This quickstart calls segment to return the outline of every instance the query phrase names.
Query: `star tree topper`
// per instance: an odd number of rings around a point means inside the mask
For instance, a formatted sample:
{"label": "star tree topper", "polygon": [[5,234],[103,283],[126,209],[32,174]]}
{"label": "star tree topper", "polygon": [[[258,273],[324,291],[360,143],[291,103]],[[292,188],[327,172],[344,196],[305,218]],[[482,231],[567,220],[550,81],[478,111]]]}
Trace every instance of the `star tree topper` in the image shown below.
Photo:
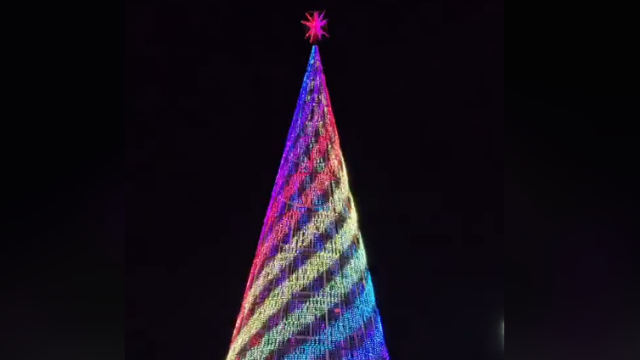
{"label": "star tree topper", "polygon": [[323,19],[324,15],[324,11],[319,15],[317,11],[313,11],[313,17],[311,17],[308,12],[306,15],[309,21],[300,21],[309,28],[305,38],[310,37],[310,42],[314,44],[319,40],[320,40],[322,35],[330,36],[321,28],[327,24],[327,20]]}

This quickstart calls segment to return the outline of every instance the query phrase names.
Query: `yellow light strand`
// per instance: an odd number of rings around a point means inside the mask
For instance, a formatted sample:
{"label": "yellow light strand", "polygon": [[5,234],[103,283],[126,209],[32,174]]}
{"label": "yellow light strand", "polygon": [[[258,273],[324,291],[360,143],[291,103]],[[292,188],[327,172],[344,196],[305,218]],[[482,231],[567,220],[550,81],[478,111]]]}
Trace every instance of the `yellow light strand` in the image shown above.
{"label": "yellow light strand", "polygon": [[268,298],[243,328],[231,347],[227,360],[233,360],[237,353],[263,325],[268,319],[272,315],[282,307],[291,298],[293,294],[301,289],[309,283],[323,271],[329,268],[339,257],[343,250],[349,246],[357,230],[357,214],[353,212],[338,235],[335,236],[327,245],[324,251],[316,254],[302,267],[293,274],[285,282],[272,292]]}
{"label": "yellow light strand", "polygon": [[358,251],[355,256],[343,270],[339,276],[319,292],[317,296],[311,299],[305,304],[301,310],[289,315],[278,327],[270,331],[259,345],[249,350],[243,360],[262,360],[273,350],[296,333],[305,326],[310,324],[318,316],[324,313],[330,308],[332,304],[340,300],[357,282],[361,280],[363,272],[366,267],[366,258],[364,252]]}
{"label": "yellow light strand", "polygon": [[[266,285],[288,265],[295,257],[296,250],[307,246],[311,241],[316,233],[323,233],[336,217],[336,213],[326,212],[321,212],[315,217],[308,227],[303,230],[298,232],[289,244],[285,245],[283,251],[278,254],[271,263],[266,266],[260,274],[250,289],[246,300],[245,312],[240,315],[244,316],[256,298]],[[344,205],[344,198],[348,198],[349,189],[345,182],[341,182],[339,190],[332,194],[329,205],[329,209],[341,209]]]}

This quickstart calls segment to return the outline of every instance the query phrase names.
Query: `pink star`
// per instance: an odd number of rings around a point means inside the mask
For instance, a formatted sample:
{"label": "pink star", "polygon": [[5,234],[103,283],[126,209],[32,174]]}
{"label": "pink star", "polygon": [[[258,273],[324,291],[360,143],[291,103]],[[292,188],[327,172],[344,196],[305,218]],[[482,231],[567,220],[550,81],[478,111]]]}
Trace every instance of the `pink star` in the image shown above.
{"label": "pink star", "polygon": [[306,15],[309,21],[302,21],[302,23],[309,27],[309,29],[305,37],[305,38],[310,37],[310,42],[315,43],[320,40],[322,35],[330,36],[321,28],[327,24],[327,20],[323,19],[324,13],[318,15],[318,11],[313,11],[313,17],[311,17],[308,12]]}

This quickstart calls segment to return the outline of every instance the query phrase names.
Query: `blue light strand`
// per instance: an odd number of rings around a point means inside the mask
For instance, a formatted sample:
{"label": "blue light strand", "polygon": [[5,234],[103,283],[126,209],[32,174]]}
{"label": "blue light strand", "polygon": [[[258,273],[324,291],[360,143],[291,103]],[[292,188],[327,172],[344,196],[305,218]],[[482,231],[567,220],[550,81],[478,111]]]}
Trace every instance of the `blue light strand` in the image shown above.
{"label": "blue light strand", "polygon": [[[371,316],[379,317],[376,313],[376,306],[371,277],[367,270],[365,292],[358,298],[355,304],[336,321],[331,324],[329,328],[325,329],[318,337],[298,348],[293,352],[282,359],[284,360],[299,360],[303,355],[311,358],[329,351],[344,340],[350,335],[359,330]],[[378,332],[378,325],[374,330],[375,334],[362,345],[376,346],[379,342],[369,340],[374,340]],[[366,352],[369,353],[376,350],[367,348]]]}
{"label": "blue light strand", "polygon": [[384,339],[380,318],[380,316],[376,314],[374,317],[375,325],[373,329],[367,331],[366,341],[361,347],[355,350],[353,355],[343,358],[343,360],[388,360],[389,356]]}

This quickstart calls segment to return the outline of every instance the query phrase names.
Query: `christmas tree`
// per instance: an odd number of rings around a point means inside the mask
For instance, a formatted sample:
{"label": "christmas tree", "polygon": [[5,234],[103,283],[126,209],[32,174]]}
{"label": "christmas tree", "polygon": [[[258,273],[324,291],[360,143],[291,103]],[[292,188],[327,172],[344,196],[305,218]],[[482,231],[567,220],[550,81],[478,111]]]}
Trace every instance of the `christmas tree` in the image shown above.
{"label": "christmas tree", "polygon": [[315,12],[302,22],[309,27],[308,35],[313,45],[302,87],[251,271],[227,360],[264,360],[359,359],[366,360],[389,359],[386,347],[353,199],[349,187],[348,180],[317,44],[324,32],[326,21],[321,14]]}

